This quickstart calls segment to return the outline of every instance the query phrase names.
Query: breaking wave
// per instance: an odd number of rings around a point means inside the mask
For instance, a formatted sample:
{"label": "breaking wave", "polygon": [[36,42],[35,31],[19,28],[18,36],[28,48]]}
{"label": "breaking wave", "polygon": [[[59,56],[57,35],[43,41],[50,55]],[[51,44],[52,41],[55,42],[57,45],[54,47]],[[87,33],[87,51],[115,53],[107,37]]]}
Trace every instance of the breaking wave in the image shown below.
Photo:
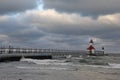
{"label": "breaking wave", "polygon": [[109,67],[112,68],[120,68],[120,64],[114,63],[109,63]]}
{"label": "breaking wave", "polygon": [[41,60],[35,59],[31,59],[23,58],[25,59],[21,59],[21,61],[34,63],[36,64],[43,65],[69,65],[71,63],[66,63],[66,60],[53,60],[49,59]]}
{"label": "breaking wave", "polygon": [[[71,62],[66,62],[66,60],[52,60],[53,59],[37,60],[37,59],[28,59],[28,58],[23,58],[23,59],[21,59],[21,61],[19,62],[23,63],[25,62],[31,64],[31,65],[27,66],[26,65],[23,65],[21,66],[21,65],[17,66],[17,68],[19,68],[19,69],[38,69],[38,70],[76,70],[76,67],[73,67]],[[36,65],[34,65],[35,63]],[[33,64],[33,65],[32,65]]]}
{"label": "breaking wave", "polygon": [[[32,66],[34,65],[28,66],[19,66],[16,68],[25,69],[41,69],[48,70],[46,69],[51,70],[75,70],[81,66],[97,67],[104,68],[120,68],[120,64],[118,63],[116,63],[115,64],[115,60],[117,60],[116,62],[118,62],[119,59],[112,59],[110,60],[109,58],[103,57],[89,57],[87,58],[73,59],[72,59],[69,61],[65,60],[67,59],[59,60],[55,60],[49,59],[43,60],[31,59],[25,58],[21,59],[20,63],[21,62],[26,62],[30,64],[35,64],[38,66]],[[109,62],[110,61],[112,62]]]}

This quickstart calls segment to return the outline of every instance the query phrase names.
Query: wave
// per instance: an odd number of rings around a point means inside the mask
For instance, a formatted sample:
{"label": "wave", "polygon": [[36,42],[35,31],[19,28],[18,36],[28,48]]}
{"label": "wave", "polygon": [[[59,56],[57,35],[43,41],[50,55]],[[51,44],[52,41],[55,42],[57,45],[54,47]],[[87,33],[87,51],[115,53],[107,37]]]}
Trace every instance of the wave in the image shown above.
{"label": "wave", "polygon": [[47,59],[41,60],[35,59],[23,58],[23,60],[22,58],[20,62],[22,63],[26,63],[24,62],[29,63],[33,63],[37,65],[31,65],[33,64],[29,65],[31,64],[27,65],[20,65],[16,66],[16,68],[23,69],[31,69],[44,70],[76,70],[76,67],[74,67],[73,68],[72,63],[68,62],[65,61],[67,60],[59,60]]}
{"label": "wave", "polygon": [[79,66],[91,67],[102,68],[109,68],[116,69],[120,69],[120,64],[114,63],[108,63],[108,65],[100,65],[88,64],[90,65],[86,64],[82,65],[76,65]]}
{"label": "wave", "polygon": [[70,68],[74,68],[73,67],[75,68],[81,66],[97,67],[104,68],[120,68],[120,64],[116,63],[111,63],[104,61],[100,59],[82,59],[78,60],[77,58],[77,60],[73,60],[72,62],[72,60],[68,62],[66,61],[68,60],[55,60],[49,59],[41,60],[33,59],[25,58],[20,60],[22,61],[20,62],[24,62],[33,63],[38,65],[42,65],[40,66],[41,68],[39,69],[57,69],[62,70]]}
{"label": "wave", "polygon": [[17,68],[22,69],[28,69],[33,70],[31,69],[36,70],[34,69],[41,70],[78,70],[76,68],[72,68],[64,67],[34,67],[22,66],[17,66]]}
{"label": "wave", "polygon": [[110,68],[120,68],[120,64],[114,63],[109,63]]}
{"label": "wave", "polygon": [[46,59],[42,60],[34,59],[24,58],[19,61],[25,62],[29,62],[41,65],[69,65],[69,63],[66,63],[66,60],[58,60]]}

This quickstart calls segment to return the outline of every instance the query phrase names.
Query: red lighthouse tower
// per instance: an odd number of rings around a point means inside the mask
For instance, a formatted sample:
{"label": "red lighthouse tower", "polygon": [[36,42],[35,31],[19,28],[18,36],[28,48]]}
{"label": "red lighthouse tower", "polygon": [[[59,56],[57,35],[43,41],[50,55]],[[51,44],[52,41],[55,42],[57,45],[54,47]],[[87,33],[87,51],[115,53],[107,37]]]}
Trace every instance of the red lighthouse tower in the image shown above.
{"label": "red lighthouse tower", "polygon": [[87,48],[89,55],[94,55],[95,53],[95,47],[93,45],[94,43],[92,39],[91,39],[89,43],[90,43],[89,47]]}

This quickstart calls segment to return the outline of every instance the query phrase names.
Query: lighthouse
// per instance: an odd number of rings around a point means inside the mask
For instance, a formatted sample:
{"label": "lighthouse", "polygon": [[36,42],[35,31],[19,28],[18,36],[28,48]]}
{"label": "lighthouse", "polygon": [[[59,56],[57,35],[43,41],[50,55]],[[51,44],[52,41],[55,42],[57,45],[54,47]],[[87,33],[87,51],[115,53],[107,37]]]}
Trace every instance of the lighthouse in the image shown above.
{"label": "lighthouse", "polygon": [[90,55],[95,55],[95,47],[93,45],[94,43],[92,39],[91,39],[89,43],[89,47],[87,48],[89,56]]}

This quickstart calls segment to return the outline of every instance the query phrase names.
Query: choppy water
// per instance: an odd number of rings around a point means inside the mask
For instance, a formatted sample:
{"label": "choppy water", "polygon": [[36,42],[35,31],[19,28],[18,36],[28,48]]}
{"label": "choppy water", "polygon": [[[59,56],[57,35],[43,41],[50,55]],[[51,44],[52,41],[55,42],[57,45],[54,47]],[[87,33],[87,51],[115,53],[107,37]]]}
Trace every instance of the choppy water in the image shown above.
{"label": "choppy water", "polygon": [[[0,63],[0,80],[17,80],[21,78],[21,77],[25,80],[39,80],[38,78],[37,78],[39,76],[50,75],[48,74],[49,72],[53,70],[62,71],[74,71],[78,70],[80,66],[84,66],[95,67],[105,68],[120,69],[120,57],[116,57],[110,56],[112,57],[106,56],[102,56],[100,57],[89,57],[79,58],[75,58],[67,60],[66,59],[62,60],[45,60],[29,59],[22,59],[21,61],[15,62],[4,62]],[[32,79],[33,77],[32,76],[34,75],[35,78],[33,79]],[[43,72],[45,71],[48,71],[48,73]],[[41,80],[42,80],[41,78],[40,80]],[[36,77],[35,76],[38,76]]]}
{"label": "choppy water", "polygon": [[4,68],[11,68],[26,69],[32,69],[47,70],[76,70],[76,67],[83,66],[97,67],[108,68],[120,68],[120,57],[112,57],[106,56],[103,56],[99,57],[92,57],[76,58],[69,59],[57,60],[53,60],[49,59],[43,60],[31,59],[27,59],[27,58],[20,60],[22,61],[14,62],[6,62],[0,63],[0,67],[1,69]]}

